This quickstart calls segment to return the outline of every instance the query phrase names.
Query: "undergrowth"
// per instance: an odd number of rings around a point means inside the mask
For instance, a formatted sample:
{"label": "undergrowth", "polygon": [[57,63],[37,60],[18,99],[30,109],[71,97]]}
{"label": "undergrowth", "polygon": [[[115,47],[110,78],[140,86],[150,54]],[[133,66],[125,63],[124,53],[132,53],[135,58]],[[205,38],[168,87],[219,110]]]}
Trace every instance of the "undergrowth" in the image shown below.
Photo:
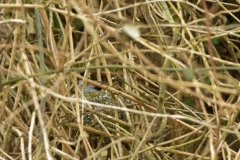
{"label": "undergrowth", "polygon": [[[0,5],[1,11],[0,36],[1,37],[0,58],[1,62],[0,77],[1,82],[0,107],[0,159],[135,159],[210,159],[214,160],[223,159],[240,159],[239,111],[240,107],[239,90],[240,70],[239,31],[240,15],[239,2],[230,0],[226,1],[202,0],[185,1],[177,0],[173,1],[151,0],[147,1],[96,0],[40,1],[35,2],[9,1],[2,1]],[[89,84],[99,88],[95,92],[85,92]]]}

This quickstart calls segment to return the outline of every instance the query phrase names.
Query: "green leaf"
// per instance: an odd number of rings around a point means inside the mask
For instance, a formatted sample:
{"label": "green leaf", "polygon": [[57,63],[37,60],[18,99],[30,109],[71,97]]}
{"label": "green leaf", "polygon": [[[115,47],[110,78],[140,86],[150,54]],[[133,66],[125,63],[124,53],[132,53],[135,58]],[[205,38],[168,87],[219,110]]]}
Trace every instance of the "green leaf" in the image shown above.
{"label": "green leaf", "polygon": [[204,23],[201,21],[197,22],[198,25],[202,26]]}
{"label": "green leaf", "polygon": [[55,29],[56,28],[60,28],[60,25],[56,16],[55,15],[54,13],[53,17],[53,21]]}
{"label": "green leaf", "polygon": [[184,76],[187,81],[192,81],[194,75],[194,71],[192,69],[186,68],[188,69],[184,69]]}
{"label": "green leaf", "polygon": [[184,104],[190,106],[188,107],[193,107],[193,98],[191,97],[185,97],[184,96],[183,101]]}
{"label": "green leaf", "polygon": [[221,39],[222,38],[219,37],[211,39],[212,43],[216,45],[220,44]]}
{"label": "green leaf", "polygon": [[75,25],[80,28],[84,28],[84,25],[82,21],[78,19],[75,19],[74,22]]}
{"label": "green leaf", "polygon": [[226,120],[222,120],[221,123],[222,126],[227,126],[228,121]]}
{"label": "green leaf", "polygon": [[202,83],[207,84],[211,84],[210,78],[209,77],[205,77],[202,79]]}
{"label": "green leaf", "polygon": [[233,24],[240,24],[235,20],[234,20],[230,23]]}
{"label": "green leaf", "polygon": [[12,14],[11,13],[7,13],[6,18],[7,19],[11,19],[12,18]]}
{"label": "green leaf", "polygon": [[237,117],[240,121],[240,112]]}

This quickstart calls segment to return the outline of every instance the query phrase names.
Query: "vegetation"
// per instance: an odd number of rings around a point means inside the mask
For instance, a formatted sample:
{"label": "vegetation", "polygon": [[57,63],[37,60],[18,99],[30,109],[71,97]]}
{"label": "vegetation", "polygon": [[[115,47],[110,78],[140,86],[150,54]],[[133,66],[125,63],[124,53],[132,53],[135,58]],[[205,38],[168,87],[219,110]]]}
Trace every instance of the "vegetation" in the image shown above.
{"label": "vegetation", "polygon": [[[233,0],[219,1],[205,0],[200,1],[194,0],[190,1],[172,0],[167,1],[157,0],[142,1],[126,0],[73,0],[65,1],[61,0],[37,1],[3,1],[0,5],[1,10],[0,35],[1,40],[0,55],[0,155],[1,159],[119,159],[139,159],[144,160],[163,159],[188,160],[193,159],[216,160],[221,159],[236,160],[240,159],[240,140],[239,127],[240,117],[239,113],[240,105],[239,90],[240,70],[239,29],[240,17],[239,2]],[[102,89],[86,93],[85,88],[90,84]]]}

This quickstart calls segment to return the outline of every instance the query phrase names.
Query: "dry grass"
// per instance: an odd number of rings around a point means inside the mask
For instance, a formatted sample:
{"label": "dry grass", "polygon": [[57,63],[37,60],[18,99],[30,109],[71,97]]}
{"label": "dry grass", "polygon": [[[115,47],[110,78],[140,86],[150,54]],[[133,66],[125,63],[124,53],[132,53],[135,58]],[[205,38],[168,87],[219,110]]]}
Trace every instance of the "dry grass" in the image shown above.
{"label": "dry grass", "polygon": [[[165,2],[160,0],[144,1],[139,2],[116,0],[88,0],[70,1],[54,0],[22,5],[19,0],[15,3],[4,1],[0,4],[1,14],[0,34],[1,40],[0,58],[1,62],[0,127],[0,159],[137,159],[209,159],[216,160],[221,159],[236,160],[240,159],[239,111],[240,107],[239,90],[239,61],[240,56],[239,43],[240,12],[239,7],[239,2],[231,1],[200,1],[185,2],[178,0]],[[84,89],[88,83],[97,86],[103,90],[84,95]],[[84,79],[81,88],[77,87],[79,79]],[[84,76],[79,75],[85,70]]]}

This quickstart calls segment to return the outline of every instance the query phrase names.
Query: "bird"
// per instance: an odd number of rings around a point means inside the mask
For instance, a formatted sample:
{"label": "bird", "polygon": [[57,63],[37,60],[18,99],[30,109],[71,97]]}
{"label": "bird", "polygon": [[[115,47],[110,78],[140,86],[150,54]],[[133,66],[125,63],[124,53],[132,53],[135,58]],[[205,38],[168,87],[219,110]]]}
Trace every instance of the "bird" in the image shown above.
{"label": "bird", "polygon": [[[88,93],[96,91],[100,91],[101,89],[102,88],[89,84],[88,83],[84,90],[84,94],[88,94]],[[81,90],[82,84],[82,80],[78,80],[78,86]]]}

